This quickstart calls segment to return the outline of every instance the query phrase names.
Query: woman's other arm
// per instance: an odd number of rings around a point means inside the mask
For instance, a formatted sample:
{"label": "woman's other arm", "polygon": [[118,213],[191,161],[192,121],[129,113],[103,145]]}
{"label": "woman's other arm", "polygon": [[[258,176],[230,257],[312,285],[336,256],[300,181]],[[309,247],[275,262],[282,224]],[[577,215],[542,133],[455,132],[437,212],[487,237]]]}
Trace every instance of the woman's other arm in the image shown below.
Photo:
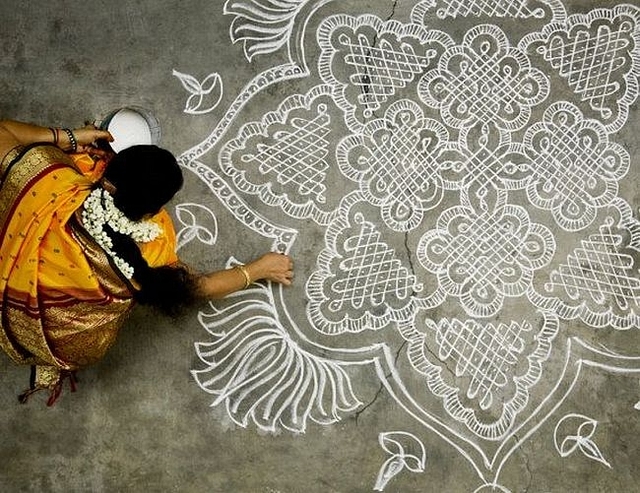
{"label": "woman's other arm", "polygon": [[54,144],[66,151],[84,152],[96,149],[91,146],[98,140],[112,141],[114,137],[107,131],[99,130],[91,125],[73,130],[35,125],[13,120],[0,120],[0,156],[4,156],[12,149],[18,145],[26,145],[39,142]]}
{"label": "woman's other arm", "polygon": [[243,266],[214,272],[202,275],[197,280],[197,288],[200,296],[209,299],[218,299],[246,287],[253,282],[263,280],[279,283],[288,286],[292,284],[293,278],[293,262],[288,255],[270,252]]}

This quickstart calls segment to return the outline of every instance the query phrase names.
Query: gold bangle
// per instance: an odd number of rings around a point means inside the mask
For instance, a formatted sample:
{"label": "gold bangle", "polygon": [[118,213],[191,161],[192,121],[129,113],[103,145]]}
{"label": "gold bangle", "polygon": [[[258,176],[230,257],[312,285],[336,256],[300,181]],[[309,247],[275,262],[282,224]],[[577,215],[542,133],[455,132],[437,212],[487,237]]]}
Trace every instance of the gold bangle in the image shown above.
{"label": "gold bangle", "polygon": [[242,275],[245,281],[245,283],[242,289],[245,289],[250,286],[252,282],[250,277],[244,265],[236,265],[235,267]]}

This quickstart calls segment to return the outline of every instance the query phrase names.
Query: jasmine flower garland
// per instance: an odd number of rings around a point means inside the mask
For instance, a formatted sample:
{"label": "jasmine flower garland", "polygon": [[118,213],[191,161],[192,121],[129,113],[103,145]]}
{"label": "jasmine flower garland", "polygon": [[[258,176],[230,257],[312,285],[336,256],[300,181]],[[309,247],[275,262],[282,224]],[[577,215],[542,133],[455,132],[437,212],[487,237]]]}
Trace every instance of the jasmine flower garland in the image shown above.
{"label": "jasmine flower garland", "polygon": [[104,225],[108,224],[113,230],[129,236],[137,243],[144,243],[152,241],[159,236],[162,230],[158,224],[148,221],[131,221],[115,206],[113,198],[106,190],[99,188],[92,191],[83,203],[82,218],[83,226],[96,241],[112,258],[114,263],[127,279],[132,279],[134,272],[133,267],[114,252],[112,240],[104,230]]}

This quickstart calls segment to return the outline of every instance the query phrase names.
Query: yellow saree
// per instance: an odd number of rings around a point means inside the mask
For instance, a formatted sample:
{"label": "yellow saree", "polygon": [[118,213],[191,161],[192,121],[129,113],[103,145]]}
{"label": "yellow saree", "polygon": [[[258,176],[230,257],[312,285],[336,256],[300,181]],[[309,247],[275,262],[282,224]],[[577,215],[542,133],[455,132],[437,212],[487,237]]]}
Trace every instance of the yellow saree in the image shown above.
{"label": "yellow saree", "polygon": [[[55,388],[64,374],[100,360],[116,338],[119,328],[131,309],[133,287],[111,263],[109,257],[86,232],[79,221],[79,209],[104,170],[104,162],[95,162],[87,155],[70,156],[50,144],[15,148],[0,162],[0,347],[17,363],[37,366],[35,387]],[[169,215],[164,210],[151,220],[161,225],[163,233],[153,241],[140,246],[143,256],[151,266],[169,265],[177,261],[175,250],[175,234]]]}

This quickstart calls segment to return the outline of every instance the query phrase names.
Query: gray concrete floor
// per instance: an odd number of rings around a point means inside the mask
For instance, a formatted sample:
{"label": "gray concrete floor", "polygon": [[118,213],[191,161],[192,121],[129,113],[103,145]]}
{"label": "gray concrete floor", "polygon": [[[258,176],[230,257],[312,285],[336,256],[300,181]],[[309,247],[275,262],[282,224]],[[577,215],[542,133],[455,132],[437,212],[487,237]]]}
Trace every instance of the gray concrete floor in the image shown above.
{"label": "gray concrete floor", "polygon": [[0,117],[75,127],[125,105],[150,108],[162,123],[163,145],[180,156],[188,182],[171,207],[182,242],[180,256],[199,269],[216,269],[275,248],[287,249],[296,260],[296,284],[286,291],[263,285],[173,322],[138,308],[105,361],[80,373],[79,390],[47,409],[42,395],[21,406],[15,397],[28,385],[28,371],[0,356],[0,486],[9,492],[368,492],[617,492],[639,491],[640,394],[638,174],[638,77],[640,73],[640,9],[606,0],[540,0],[501,2],[460,1],[194,0],[12,2],[0,1],[3,41],[0,45]]}

